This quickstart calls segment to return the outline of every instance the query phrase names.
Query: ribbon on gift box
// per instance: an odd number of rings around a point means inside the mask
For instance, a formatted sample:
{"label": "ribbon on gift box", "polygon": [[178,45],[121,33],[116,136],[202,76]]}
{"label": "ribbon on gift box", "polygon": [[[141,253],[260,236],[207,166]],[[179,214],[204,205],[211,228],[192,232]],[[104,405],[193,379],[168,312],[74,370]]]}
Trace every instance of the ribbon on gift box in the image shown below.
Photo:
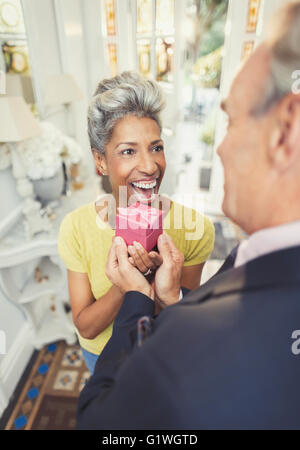
{"label": "ribbon on gift box", "polygon": [[157,209],[142,205],[133,205],[128,208],[118,208],[119,214],[121,216],[127,218],[135,219],[135,222],[139,222],[142,226],[142,220],[138,221],[138,217],[142,218],[147,225],[149,227],[150,227],[152,223],[156,221],[161,215],[161,211]]}

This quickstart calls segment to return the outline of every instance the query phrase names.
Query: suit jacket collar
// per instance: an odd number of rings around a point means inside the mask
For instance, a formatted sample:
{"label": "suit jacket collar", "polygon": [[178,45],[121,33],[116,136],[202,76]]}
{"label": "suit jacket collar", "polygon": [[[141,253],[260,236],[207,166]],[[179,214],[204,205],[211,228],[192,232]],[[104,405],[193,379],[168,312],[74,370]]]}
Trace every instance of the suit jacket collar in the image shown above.
{"label": "suit jacket collar", "polygon": [[196,290],[188,294],[184,299],[184,303],[189,302],[199,302],[204,301],[212,296],[216,297],[233,293],[265,288],[272,287],[278,287],[283,285],[300,284],[300,246],[298,246],[271,253],[250,261],[246,264],[237,268],[233,268],[219,274],[211,279],[205,284]]}

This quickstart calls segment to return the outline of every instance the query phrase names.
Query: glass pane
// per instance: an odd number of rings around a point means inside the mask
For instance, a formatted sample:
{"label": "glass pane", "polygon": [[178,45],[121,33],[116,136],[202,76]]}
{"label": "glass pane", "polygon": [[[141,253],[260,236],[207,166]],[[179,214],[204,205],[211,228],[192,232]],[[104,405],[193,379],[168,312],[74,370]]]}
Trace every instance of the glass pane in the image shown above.
{"label": "glass pane", "polygon": [[185,55],[183,66],[184,76],[183,87],[180,93],[184,107],[184,111],[185,119],[202,123],[208,115],[218,100],[223,54],[223,50],[225,35],[225,28],[228,4],[228,0],[221,0],[217,2],[212,2],[196,0],[186,0],[184,14],[182,18],[182,22],[184,27]]}
{"label": "glass pane", "polygon": [[255,42],[253,41],[246,41],[244,44],[243,48],[242,59],[243,60],[247,59],[250,55],[252,52],[254,48]]}
{"label": "glass pane", "polygon": [[137,0],[137,33],[151,33],[152,31],[152,0]]}
{"label": "glass pane", "polygon": [[256,32],[257,25],[258,21],[260,4],[260,0],[249,0],[249,8],[248,17],[247,28],[247,32]]}
{"label": "glass pane", "polygon": [[174,0],[156,0],[156,34],[174,34]]}
{"label": "glass pane", "polygon": [[137,46],[138,56],[139,70],[142,75],[148,78],[151,74],[151,44],[150,40],[139,40]]}
{"label": "glass pane", "polygon": [[219,88],[221,76],[222,58],[222,47],[221,47],[207,55],[200,57],[196,62],[193,67],[191,76],[193,81],[197,83],[199,87],[204,88]]}
{"label": "glass pane", "polygon": [[157,76],[157,81],[173,82],[173,72],[174,50],[174,38],[168,38],[162,39],[157,39],[156,52]]}
{"label": "glass pane", "polygon": [[117,51],[116,44],[108,44],[108,48],[109,60],[110,67],[112,76],[115,76],[117,73]]}
{"label": "glass pane", "polygon": [[186,168],[186,174],[176,185],[176,194],[188,193],[192,192],[199,194],[199,198],[213,188],[211,175],[213,170],[215,158],[215,138],[218,133],[220,94],[219,90],[221,75],[226,20],[227,16],[228,0],[209,1],[203,0],[185,0],[181,19],[184,56],[181,67],[182,77],[178,79],[179,84],[178,91],[182,114],[179,121],[179,131],[176,135],[176,155],[179,161],[177,174]]}
{"label": "glass pane", "polygon": [[21,5],[19,0],[0,0],[0,33],[25,33],[25,30]]}
{"label": "glass pane", "polygon": [[107,34],[108,36],[112,36],[116,35],[115,16],[115,7],[114,0],[105,0],[106,14],[106,20]]}

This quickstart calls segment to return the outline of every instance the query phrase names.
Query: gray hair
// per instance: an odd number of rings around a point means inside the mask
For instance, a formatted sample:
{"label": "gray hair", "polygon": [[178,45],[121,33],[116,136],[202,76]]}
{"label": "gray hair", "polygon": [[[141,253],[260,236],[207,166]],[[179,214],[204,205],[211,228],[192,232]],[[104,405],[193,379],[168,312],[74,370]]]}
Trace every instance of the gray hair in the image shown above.
{"label": "gray hair", "polygon": [[161,131],[162,127],[159,115],[165,105],[162,93],[157,83],[153,81],[145,79],[136,72],[128,71],[109,79],[104,79],[98,86],[90,104],[88,111],[88,131],[91,148],[96,150],[100,153],[105,153],[105,147],[112,135],[114,127],[119,120],[128,115],[133,115],[137,117],[145,117],[153,119],[158,125]]}
{"label": "gray hair", "polygon": [[293,74],[296,69],[300,69],[300,2],[298,0],[291,2],[279,9],[272,19],[268,32],[267,39],[267,43],[270,47],[271,55],[271,64],[269,77],[266,81],[264,96],[257,108],[255,108],[255,113],[259,114],[263,114],[269,110],[273,105],[277,103],[288,94],[292,92],[293,78]]}

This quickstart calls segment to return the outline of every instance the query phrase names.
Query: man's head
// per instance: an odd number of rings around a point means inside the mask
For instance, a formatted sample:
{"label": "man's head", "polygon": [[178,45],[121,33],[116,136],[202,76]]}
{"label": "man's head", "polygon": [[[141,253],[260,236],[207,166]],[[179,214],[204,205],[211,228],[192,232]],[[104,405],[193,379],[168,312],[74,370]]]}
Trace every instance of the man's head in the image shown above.
{"label": "man's head", "polygon": [[300,0],[286,5],[274,19],[267,38],[263,44],[258,47],[238,73],[233,83],[228,98],[221,104],[229,119],[227,133],[218,150],[225,170],[225,195],[223,205],[223,212],[239,225],[249,234],[262,229],[300,219],[300,94],[292,91],[294,72],[300,69]]}

